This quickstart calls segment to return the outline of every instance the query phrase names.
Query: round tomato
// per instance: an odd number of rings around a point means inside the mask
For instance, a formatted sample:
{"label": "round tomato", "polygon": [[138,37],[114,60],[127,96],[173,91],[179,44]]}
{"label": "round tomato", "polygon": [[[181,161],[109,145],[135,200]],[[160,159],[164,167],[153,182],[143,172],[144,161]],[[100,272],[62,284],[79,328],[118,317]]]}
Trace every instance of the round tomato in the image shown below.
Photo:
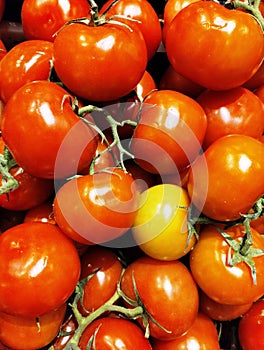
{"label": "round tomato", "polygon": [[[242,247],[243,247],[242,241],[246,233],[244,225],[237,225],[225,230],[224,231],[237,246],[236,250],[230,247],[228,239],[224,238],[217,228],[211,225],[207,225],[199,232],[199,239],[193,250],[190,253],[190,267],[193,277],[200,288],[208,297],[221,304],[238,305],[250,303],[261,297],[264,293],[264,255],[256,256],[250,254],[255,251],[250,250],[244,254]],[[251,228],[253,245],[252,248],[264,250],[264,241],[262,237],[258,232]],[[254,281],[253,272],[247,263],[249,259],[254,263],[256,272],[256,281]]]}
{"label": "round tomato", "polygon": [[[71,98],[66,90],[52,82],[46,81],[33,81],[22,86],[11,96],[4,108],[2,123],[2,136],[5,143],[17,162],[26,172],[37,177],[53,179],[74,175],[80,170],[89,165],[94,157],[97,145],[97,135],[93,129],[79,118],[72,109]],[[19,113],[17,113],[17,106],[19,106]]]}
{"label": "round tomato", "polygon": [[261,100],[264,104],[264,84],[262,85],[260,85],[254,92]]}
{"label": "round tomato", "polygon": [[[132,262],[126,269],[122,276],[121,283],[121,289],[126,296],[140,304],[145,309],[145,317],[138,319],[142,327],[148,329],[153,338],[168,340],[177,338],[188,330],[194,322],[197,315],[199,299],[197,287],[190,272],[185,265],[178,260],[168,261],[160,261],[147,256],[143,256]],[[138,296],[134,295],[137,291]]]}
{"label": "round tomato", "polygon": [[7,314],[0,312],[0,341],[4,344],[15,350],[33,350],[41,348],[49,344],[57,335],[63,322],[66,311],[66,302],[59,307],[59,308],[41,316],[37,319],[34,317],[28,317],[26,318]]}
{"label": "round tomato", "polygon": [[130,175],[119,168],[109,168],[108,171],[100,172],[71,179],[62,186],[56,194],[54,202],[54,211],[55,221],[64,233],[76,241],[86,244],[102,243],[105,245],[111,245],[110,241],[122,235],[132,226],[138,206],[139,193],[134,183],[134,179]]}
{"label": "round tomato", "polygon": [[189,97],[176,91],[168,90],[159,90],[151,93],[145,98],[139,118],[139,122],[135,128],[130,145],[131,150],[138,164],[144,169],[150,172],[161,174],[167,174],[172,173],[176,174],[192,162],[199,154],[207,126],[207,121],[205,113],[202,108],[196,101]]}
{"label": "round tomato", "polygon": [[57,337],[52,341],[51,346],[52,344],[52,349],[57,350],[63,350],[74,334],[74,333],[78,327],[78,324],[76,319],[72,313],[70,313],[61,326],[61,332],[57,334]]}
{"label": "round tomato", "polygon": [[27,40],[38,39],[54,41],[54,36],[59,29],[67,22],[79,18],[86,17],[89,15],[90,7],[88,0],[68,0],[64,1],[52,0],[46,0],[42,1],[34,0],[24,0],[21,9],[21,19],[23,31]]}
{"label": "round tomato", "polygon": [[190,200],[187,191],[179,186],[170,184],[159,184],[148,189],[141,194],[139,207],[133,223],[132,232],[134,238],[136,242],[145,253],[155,259],[168,260],[173,260],[178,259],[185,255],[191,250],[197,240],[194,235],[189,238],[188,225],[188,211],[190,208]]}
{"label": "round tomato", "polygon": [[6,55],[7,51],[6,47],[2,40],[0,40],[0,60],[2,60],[2,58]]}
{"label": "round tomato", "polygon": [[213,141],[222,136],[230,134],[244,134],[259,139],[264,131],[264,104],[258,96],[246,88],[238,87],[227,91],[219,91],[205,90],[196,99],[203,108],[206,114],[208,123],[203,143],[203,148],[206,149]]}
{"label": "round tomato", "polygon": [[1,281],[0,290],[0,311],[6,313],[16,316],[36,318],[41,316],[61,306],[70,296],[73,292],[80,275],[80,260],[74,244],[63,234],[59,228],[54,225],[46,223],[34,222],[36,223],[23,223],[15,226],[5,231],[0,237],[0,251],[1,255],[0,276]]}
{"label": "round tomato", "polygon": [[264,61],[259,68],[253,76],[247,81],[242,85],[245,87],[253,91],[256,89],[257,89],[262,85],[264,84]]}
{"label": "round tomato", "polygon": [[250,14],[246,12],[237,10],[230,10],[216,2],[212,1],[197,1],[185,7],[174,17],[167,30],[165,44],[167,55],[170,62],[174,69],[179,73],[204,87],[214,90],[227,90],[241,85],[253,76],[259,68],[262,62],[264,49],[263,30],[257,20]]}
{"label": "round tomato", "polygon": [[[196,207],[200,209],[202,213],[212,219],[222,221],[233,221],[241,218],[241,214],[245,214],[252,208],[255,203],[264,193],[264,166],[263,162],[264,156],[264,144],[257,140],[249,136],[240,134],[232,134],[220,138],[213,142],[201,156],[193,163],[191,168],[187,186],[190,197]],[[207,174],[205,170],[204,161],[207,165]]]}
{"label": "round tomato", "polygon": [[24,218],[24,222],[36,222],[34,221],[40,222],[53,224],[57,224],[56,223],[53,216],[53,205],[52,201],[46,201],[28,210],[25,214]]}

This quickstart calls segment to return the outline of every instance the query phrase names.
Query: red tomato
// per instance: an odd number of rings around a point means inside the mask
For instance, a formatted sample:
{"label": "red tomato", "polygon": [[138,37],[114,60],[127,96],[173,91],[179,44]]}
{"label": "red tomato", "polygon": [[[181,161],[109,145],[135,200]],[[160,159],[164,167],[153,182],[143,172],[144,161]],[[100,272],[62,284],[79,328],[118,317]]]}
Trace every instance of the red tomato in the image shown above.
{"label": "red tomato", "polygon": [[[72,93],[83,99],[94,101],[110,101],[118,99],[133,90],[142,77],[146,69],[147,61],[147,50],[144,38],[138,28],[130,28],[123,22],[117,20],[113,23],[109,22],[102,24],[95,25],[91,20],[90,24],[80,23],[75,23],[65,26],[56,36],[54,42],[54,68],[59,78]],[[68,68],[73,66],[73,70]]]}
{"label": "red tomato", "polygon": [[153,340],[153,350],[190,350],[197,349],[216,350],[220,350],[220,345],[218,341],[218,334],[215,325],[211,319],[207,316],[201,312],[199,312],[193,324],[189,330],[183,335],[171,341]]}
{"label": "red tomato", "polygon": [[246,12],[237,10],[231,11],[218,3],[213,1],[197,1],[182,9],[174,18],[170,24],[166,36],[165,45],[168,58],[174,69],[180,74],[192,80],[200,85],[213,90],[225,90],[239,86],[243,84],[253,76],[259,68],[263,60],[264,44],[262,28],[253,16]]}
{"label": "red tomato", "polygon": [[36,222],[34,223],[23,223],[15,226],[5,231],[0,237],[0,251],[1,255],[0,276],[1,280],[0,291],[0,310],[11,315],[25,317],[39,317],[61,306],[70,296],[73,292],[80,275],[80,260],[75,247],[72,242],[63,234],[59,228],[54,225],[45,223]]}
{"label": "red tomato", "polygon": [[[241,218],[241,214],[246,214],[264,193],[264,166],[263,162],[264,156],[264,144],[257,140],[249,136],[245,135],[234,134],[221,137],[211,144],[204,153],[193,163],[191,168],[187,186],[189,194],[194,204],[198,208],[207,216],[212,219],[222,221],[232,221]],[[206,174],[204,163],[208,165]]]}
{"label": "red tomato", "polygon": [[254,93],[247,89],[242,87],[238,87],[233,89],[225,91],[219,91],[205,90],[196,99],[203,108],[207,116],[207,127],[203,143],[203,149],[207,148],[213,141],[222,136],[230,134],[244,134],[259,139],[264,131],[264,105],[260,99]]}
{"label": "red tomato", "polygon": [[259,68],[253,76],[247,81],[243,84],[243,86],[253,91],[258,88],[262,85],[264,84],[264,61]]}
{"label": "red tomato", "polygon": [[139,121],[134,131],[130,144],[131,150],[138,164],[144,169],[150,172],[161,174],[177,174],[198,156],[205,133],[207,124],[206,116],[202,108],[196,101],[185,95],[175,91],[169,90],[161,90],[150,93],[146,98],[139,117]]}
{"label": "red tomato", "polygon": [[64,1],[52,0],[46,0],[42,1],[34,0],[24,0],[22,5],[21,14],[21,20],[24,33],[27,40],[34,39],[39,39],[51,41],[54,41],[54,34],[67,22],[79,18],[86,17],[89,15],[90,7],[88,0],[68,0]]}
{"label": "red tomato", "polygon": [[250,226],[260,233],[260,234],[264,235],[264,216],[260,216],[259,218],[251,220],[250,222]]}
{"label": "red tomato", "polygon": [[4,57],[7,52],[7,50],[5,45],[1,39],[0,42],[0,60]]}
{"label": "red tomato", "polygon": [[[67,91],[53,82],[45,81],[34,81],[24,85],[15,92],[6,104],[3,114],[2,127],[2,133],[3,139],[8,148],[17,162],[26,172],[37,177],[46,178],[60,178],[76,174],[78,170],[80,170],[89,165],[94,157],[97,145],[97,138],[94,129],[79,119],[72,108],[70,96]],[[17,106],[19,106],[19,113],[17,113]]]}
{"label": "red tomato", "polygon": [[65,303],[55,310],[50,311],[50,312],[39,317],[37,321],[35,317],[22,318],[24,317],[15,316],[0,312],[0,341],[11,348],[19,350],[25,349],[26,350],[33,350],[41,348],[49,344],[56,336],[60,330],[66,311],[66,303]]}
{"label": "red tomato", "polygon": [[42,40],[28,40],[17,44],[11,49],[7,53],[1,61],[0,68],[0,98],[6,103],[13,93],[20,87],[29,82],[36,80],[48,80],[51,70],[51,62],[53,54],[53,43]]}
{"label": "red tomato", "polygon": [[[255,263],[256,273],[256,285],[254,282],[251,270],[247,264],[243,260],[231,266],[228,259],[235,253],[226,240],[222,235],[214,226],[207,225],[200,231],[198,242],[190,253],[190,267],[193,277],[200,288],[208,297],[221,304],[238,305],[250,303],[261,297],[264,293],[264,256],[252,257],[252,261]],[[239,244],[242,240],[245,234],[245,230],[244,225],[236,225],[224,231]],[[264,249],[264,241],[262,237],[258,232],[251,228],[253,240],[252,248]],[[246,256],[250,257],[250,251]],[[237,253],[242,253],[240,249]]]}
{"label": "red tomato", "polygon": [[69,342],[78,326],[78,324],[73,314],[71,313],[66,319],[61,326],[61,331],[66,333],[59,333],[52,343],[53,348],[51,349],[58,350],[64,350],[67,343]]}
{"label": "red tomato", "polygon": [[40,222],[38,221],[45,223],[56,224],[56,223],[53,216],[53,205],[51,201],[46,201],[42,203],[27,211],[24,218],[24,222],[36,222],[34,221]]}
{"label": "red tomato", "polygon": [[260,86],[253,92],[261,99],[261,100],[264,104],[264,84]]}
{"label": "red tomato", "polygon": [[151,74],[146,70],[143,75],[141,79],[137,85],[136,86],[135,91],[138,97],[142,100],[150,93],[154,90],[158,89],[155,81]]}
{"label": "red tomato", "polygon": [[[134,19],[134,21],[127,22],[132,26],[136,24],[142,33],[146,43],[148,54],[148,60],[150,60],[155,54],[160,44],[162,37],[162,31],[160,21],[158,16],[154,8],[149,1],[145,0],[120,0],[115,3],[107,13],[106,18],[115,15],[119,15]],[[112,0],[108,0],[101,8],[100,12],[102,15],[112,3]]]}
{"label": "red tomato", "polygon": [[81,350],[86,350],[89,341],[91,341],[91,345],[94,349],[99,350],[113,350],[111,349],[120,350],[133,350],[137,349],[144,350],[152,350],[149,340],[144,337],[144,334],[140,328],[130,320],[120,318],[112,317],[103,317],[105,318],[100,318],[92,322],[85,330],[79,342],[79,346]]}
{"label": "red tomato", "polygon": [[238,334],[239,340],[243,350],[259,350],[263,348],[264,342],[264,330],[263,326],[264,318],[264,300],[262,299],[256,301],[248,311],[240,320],[238,327]]}
{"label": "red tomato", "polygon": [[134,183],[134,179],[130,175],[119,168],[109,168],[107,172],[100,172],[93,174],[74,178],[63,185],[56,194],[54,202],[54,213],[55,219],[58,225],[64,233],[76,241],[86,244],[103,243],[107,245],[113,239],[121,236],[132,226],[136,213],[139,197],[139,193]]}
{"label": "red tomato", "polygon": [[[168,261],[160,261],[149,257],[143,256],[132,262],[126,269],[121,280],[121,288],[124,294],[135,301],[135,286],[138,294],[140,299],[140,305],[142,305],[148,315],[149,330],[152,337],[159,339],[169,340],[177,338],[188,330],[193,323],[197,315],[198,309],[198,290],[190,272],[185,265],[178,260]],[[139,319],[142,326],[147,328],[146,324],[142,325],[142,320]],[[133,286],[133,278],[136,285]],[[154,319],[158,324],[154,324]]]}

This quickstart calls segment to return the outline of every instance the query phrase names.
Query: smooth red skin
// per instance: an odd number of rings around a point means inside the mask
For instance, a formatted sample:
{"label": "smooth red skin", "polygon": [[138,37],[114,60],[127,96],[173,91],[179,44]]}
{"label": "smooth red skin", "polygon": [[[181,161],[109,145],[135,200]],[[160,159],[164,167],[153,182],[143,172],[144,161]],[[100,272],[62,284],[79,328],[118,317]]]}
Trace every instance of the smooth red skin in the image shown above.
{"label": "smooth red skin", "polygon": [[195,348],[199,349],[214,350],[220,350],[220,345],[218,341],[218,334],[215,325],[211,319],[207,316],[201,312],[199,312],[193,324],[186,334],[181,336],[176,339],[170,341],[166,341],[158,340],[154,339],[152,343],[153,350],[191,350]]}
{"label": "smooth red skin", "polygon": [[[82,122],[72,109],[70,99],[64,97],[69,96],[68,92],[56,84],[48,81],[35,81],[24,85],[15,92],[9,100],[4,109],[2,123],[2,136],[5,143],[17,162],[25,171],[34,176],[48,179],[61,178],[76,174],[78,170],[82,169],[90,164],[95,154],[97,143],[97,138],[94,129]],[[17,113],[17,106],[19,106],[19,113]]]}
{"label": "smooth red skin", "polygon": [[1,61],[3,57],[4,57],[7,52],[6,46],[5,45],[1,39],[0,42],[0,61]]}
{"label": "smooth red skin", "polygon": [[0,311],[6,313],[23,317],[39,317],[61,306],[70,296],[73,292],[80,275],[80,260],[76,249],[74,245],[61,231],[57,226],[51,224],[35,222],[37,223],[24,223],[14,226],[3,233],[0,237],[0,250],[1,256],[0,277],[2,282],[0,288]]}
{"label": "smooth red skin", "polygon": [[[149,1],[143,0],[120,0],[111,8],[107,14],[107,18],[114,15],[122,15],[135,20],[139,22],[134,22],[132,21],[128,22],[131,26],[136,25],[141,31],[145,40],[147,46],[148,62],[154,56],[158,49],[162,38],[162,31],[159,17],[154,8]],[[101,15],[109,6],[114,1],[109,0],[101,7],[100,11]]]}
{"label": "smooth red skin", "polygon": [[139,195],[138,189],[135,187],[134,180],[129,174],[124,172],[119,168],[109,168],[107,172],[100,172],[93,175],[87,175],[73,179],[63,185],[56,194],[54,202],[54,216],[57,223],[64,233],[76,241],[86,244],[102,243],[107,244],[111,240],[121,236],[132,226],[138,205]]}
{"label": "smooth red skin", "polygon": [[57,31],[67,22],[79,18],[88,17],[90,12],[90,6],[88,0],[68,0],[63,2],[56,0],[46,0],[42,1],[34,0],[25,0],[22,5],[21,12],[21,20],[24,33],[27,40],[38,39],[45,40],[53,42]]}
{"label": "smooth red skin", "polygon": [[[222,221],[232,221],[241,218],[241,214],[247,213],[258,199],[263,195],[264,189],[264,167],[263,163],[264,155],[264,144],[258,140],[246,135],[233,134],[221,137],[211,144],[203,154],[193,163],[191,168],[187,186],[189,194],[193,202],[202,213],[212,219]],[[207,175],[204,169],[204,161],[207,165]],[[202,175],[193,177],[196,174]]]}
{"label": "smooth red skin", "polygon": [[148,94],[157,89],[157,85],[154,79],[150,73],[146,70],[143,75],[141,79],[138,84],[137,84],[135,89],[136,93],[141,100],[143,100]]}
{"label": "smooth red skin", "polygon": [[252,91],[259,88],[260,86],[264,84],[264,61],[259,68],[253,76],[247,81],[243,84],[244,87]]}
{"label": "smooth red skin", "polygon": [[261,100],[264,104],[264,84],[263,84],[257,88],[254,92]]}
{"label": "smooth red skin", "polygon": [[81,311],[89,313],[97,309],[109,300],[113,296],[117,289],[117,286],[120,280],[123,268],[121,262],[113,252],[114,251],[102,246],[96,245],[90,247],[82,257],[81,260],[81,275],[80,280],[94,274],[87,282],[84,288]]}
{"label": "smooth red skin", "polygon": [[53,224],[57,224],[56,223],[53,216],[53,205],[52,201],[46,201],[38,205],[33,208],[29,209],[26,213],[24,218],[24,222],[36,222],[34,221],[40,222]]}
{"label": "smooth red skin", "polygon": [[[198,1],[182,9],[172,21],[167,31],[165,45],[168,58],[171,64],[176,71],[184,76],[205,87],[214,90],[225,90],[239,86],[243,84],[254,75],[262,63],[264,46],[263,33],[261,27],[255,19],[248,13],[236,10],[231,11],[218,3],[207,1]],[[244,42],[248,43],[246,50],[245,49]],[[239,61],[239,70],[237,65]]]}
{"label": "smooth red skin", "polygon": [[203,108],[206,114],[208,123],[203,143],[203,149],[205,149],[214,141],[220,137],[230,134],[241,134],[250,136],[259,139],[264,131],[264,104],[254,93],[247,89],[242,87],[238,87],[227,91],[218,91],[206,90],[201,93],[196,100]]}
{"label": "smooth red skin", "polygon": [[59,308],[39,317],[40,331],[37,325],[35,317],[27,318],[15,316],[0,312],[0,341],[6,345],[13,349],[26,350],[33,350],[42,348],[50,343],[58,334],[66,313],[66,302],[59,307]]}
{"label": "smooth red skin", "polygon": [[256,219],[251,220],[250,225],[252,227],[261,234],[264,235],[264,216],[261,216]]}
{"label": "smooth red skin", "polygon": [[240,320],[238,327],[238,337],[243,350],[258,350],[263,348],[264,344],[264,329],[263,325],[264,319],[264,300],[261,299],[256,301],[244,316]]}
{"label": "smooth red skin", "polygon": [[[75,23],[67,26],[58,33],[54,41],[54,68],[59,78],[72,93],[83,99],[97,102],[110,101],[117,99],[127,94],[135,87],[142,77],[146,69],[147,63],[147,50],[145,42],[141,32],[135,27],[132,31],[122,23],[118,24],[113,24],[109,23],[97,26],[91,26],[78,23]],[[76,67],[76,69],[69,69],[69,67]]]}
{"label": "smooth red skin", "polygon": [[[132,279],[133,274],[138,293],[143,304],[149,314],[162,326],[169,332],[166,332],[149,320],[150,330],[150,335],[155,338],[166,340],[172,340],[186,332],[192,325],[197,315],[198,309],[198,292],[196,284],[193,279],[190,272],[185,265],[178,260],[170,261],[159,261],[150,257],[142,256],[131,263],[126,269],[122,277],[121,284],[121,288],[125,295],[134,300],[135,300],[135,294]],[[138,319],[142,327],[141,319]]]}
{"label": "smooth red skin", "polygon": [[170,90],[161,90],[153,92],[146,97],[142,110],[139,116],[139,121],[134,131],[130,145],[131,151],[139,165],[144,169],[152,173],[165,174],[177,173],[184,169],[191,162],[196,158],[200,150],[206,130],[207,122],[205,113],[200,105],[193,99],[179,92]]}
{"label": "smooth red skin", "polygon": [[85,330],[79,342],[79,346],[81,350],[85,350],[88,343],[91,337],[95,334],[94,348],[98,350],[133,350],[137,349],[144,350],[151,350],[152,348],[148,339],[144,335],[143,331],[132,321],[120,318],[110,317],[106,317],[99,319],[92,322]]}
{"label": "smooth red skin", "polygon": [[78,324],[73,314],[71,313],[64,321],[61,327],[61,331],[68,333],[69,334],[63,335],[58,335],[54,340],[52,343],[54,350],[64,350],[66,345],[72,337],[74,334],[74,333],[78,326]]}
{"label": "smooth red skin", "polygon": [[[264,256],[254,257],[253,259],[256,269],[256,275],[257,283],[254,284],[249,266],[243,262],[237,264],[233,267],[228,264],[229,249],[230,247],[217,229],[214,226],[208,225],[200,230],[198,243],[190,253],[190,267],[193,277],[197,284],[206,295],[215,301],[221,304],[238,305],[251,303],[261,297],[264,293]],[[240,243],[245,233],[245,229],[242,225],[238,225],[224,231]],[[264,249],[264,241],[262,237],[258,232],[251,228],[253,239],[253,248]]]}
{"label": "smooth red skin", "polygon": [[48,80],[51,68],[51,63],[53,52],[53,43],[43,40],[28,40],[17,44],[9,50],[1,60],[0,69],[0,97],[3,102],[6,103],[15,91],[26,83],[36,80]]}

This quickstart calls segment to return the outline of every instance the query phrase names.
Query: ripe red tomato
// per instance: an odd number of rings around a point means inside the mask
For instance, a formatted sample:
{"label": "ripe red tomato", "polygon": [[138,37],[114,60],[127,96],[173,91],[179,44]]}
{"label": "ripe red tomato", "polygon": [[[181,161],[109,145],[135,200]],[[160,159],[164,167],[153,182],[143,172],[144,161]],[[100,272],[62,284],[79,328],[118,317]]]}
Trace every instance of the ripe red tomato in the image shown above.
{"label": "ripe red tomato", "polygon": [[259,88],[260,86],[264,84],[264,61],[259,68],[253,76],[247,81],[243,84],[243,86],[252,91]]}
{"label": "ripe red tomato", "polygon": [[54,202],[54,214],[55,220],[63,232],[74,240],[85,244],[104,243],[104,245],[111,244],[110,241],[122,235],[132,226],[138,205],[139,193],[134,183],[134,179],[130,175],[119,168],[109,168],[107,172],[100,172],[71,179],[62,186],[56,194]]}
{"label": "ripe red tomato", "polygon": [[264,131],[264,105],[258,96],[246,88],[238,87],[233,89],[225,91],[204,90],[196,99],[203,108],[206,114],[208,123],[203,143],[203,148],[206,149],[213,141],[222,136],[230,134],[244,134],[259,139]]}
{"label": "ripe red tomato", "polygon": [[[230,256],[233,257],[234,251],[219,231],[213,225],[207,225],[199,232],[199,239],[193,250],[190,253],[190,267],[193,277],[200,288],[208,297],[221,304],[238,305],[251,303],[261,297],[264,293],[264,256],[252,257],[252,261],[255,263],[256,273],[256,285],[254,282],[251,270],[247,264],[243,260],[237,263],[233,266],[230,265],[229,260]],[[223,231],[240,244],[245,234],[245,229],[244,225],[237,225]],[[253,240],[252,248],[264,249],[264,241],[262,237],[258,232],[251,228]]]}
{"label": "ripe red tomato", "polygon": [[76,249],[74,245],[61,231],[57,226],[46,223],[34,222],[36,223],[23,223],[15,226],[5,231],[0,237],[0,251],[1,255],[0,276],[1,280],[0,291],[0,311],[6,313],[16,316],[36,318],[41,316],[59,307],[66,302],[73,292],[80,275],[80,260]]}
{"label": "ripe red tomato", "polygon": [[170,24],[166,34],[165,46],[168,58],[171,64],[176,71],[184,76],[205,87],[214,90],[225,90],[242,85],[256,73],[262,63],[264,48],[263,32],[261,27],[255,18],[247,12],[236,10],[230,10],[216,2],[212,1],[197,1],[182,9],[174,18]]}
{"label": "ripe red tomato", "polygon": [[264,84],[262,85],[260,85],[254,92],[261,100],[264,104]]}
{"label": "ripe red tomato", "polygon": [[7,314],[0,312],[0,341],[6,345],[13,349],[22,349],[33,350],[41,348],[48,345],[57,335],[63,322],[66,312],[66,303],[63,303],[60,307],[55,310],[50,311],[50,312],[39,317],[37,321],[35,317],[28,317],[26,318]]}
{"label": "ripe red tomato", "polygon": [[0,42],[0,60],[4,57],[7,52],[7,50],[5,45],[1,39]]}
{"label": "ripe red tomato", "polygon": [[56,36],[54,42],[54,68],[59,78],[72,93],[83,99],[91,101],[109,101],[118,99],[133,90],[142,77],[146,69],[147,63],[147,50],[144,37],[137,27],[130,28],[127,24],[116,19],[114,23],[108,22],[102,25],[94,25],[92,20],[90,24],[81,23],[75,23],[65,26]]}
{"label": "ripe red tomato", "polygon": [[[148,318],[150,336],[159,339],[169,340],[177,338],[188,330],[193,323],[197,315],[198,309],[198,290],[190,272],[185,265],[178,260],[168,261],[160,261],[146,256],[142,256],[135,260],[128,266],[123,274],[121,281],[121,289],[125,295],[136,301],[135,292],[135,287],[140,299],[140,303],[151,318]],[[146,323],[142,324],[142,320],[140,317],[139,321],[142,327],[147,328]],[[157,321],[158,325],[153,322]],[[135,286],[133,284],[134,278]]]}
{"label": "ripe red tomato", "polygon": [[52,41],[54,41],[54,34],[67,22],[79,18],[86,17],[89,15],[90,7],[88,0],[68,0],[64,1],[52,0],[46,0],[42,1],[34,0],[24,0],[21,9],[21,19],[23,31],[27,40],[38,39]]}
{"label": "ripe red tomato", "polygon": [[243,350],[258,350],[262,348],[264,343],[264,330],[263,325],[264,319],[264,300],[259,298],[252,306],[242,318],[240,319],[238,327],[238,334],[239,340]]}
{"label": "ripe red tomato", "polygon": [[99,350],[124,350],[122,349],[131,350],[139,349],[142,350],[151,350],[152,348],[148,339],[144,335],[141,329],[132,321],[125,319],[113,317],[104,317],[96,320],[89,324],[85,330],[80,340],[79,344],[80,350],[86,350],[90,340],[92,348]]}
{"label": "ripe red tomato", "polygon": [[34,221],[40,222],[38,221],[45,223],[56,224],[56,223],[53,216],[53,206],[52,201],[46,201],[32,208],[26,212],[24,218],[24,222],[36,222]]}
{"label": "ripe red tomato", "polygon": [[[5,106],[2,123],[2,136],[5,143],[17,162],[26,172],[37,177],[53,179],[74,175],[80,170],[89,165],[94,157],[97,145],[97,137],[94,129],[80,120],[73,110],[71,103],[71,99],[67,91],[53,82],[44,81],[35,81],[25,84],[14,93]],[[17,106],[19,106],[19,113],[17,113]]]}
{"label": "ripe red tomato", "polygon": [[[264,166],[263,162],[264,156],[264,144],[257,140],[249,136],[240,134],[232,134],[220,138],[213,142],[202,155],[193,163],[191,168],[187,186],[190,197],[194,204],[198,208],[207,216],[212,219],[222,221],[232,221],[241,218],[241,214],[245,214],[252,208],[255,203],[264,193]],[[207,163],[207,174],[205,170],[204,163]],[[200,176],[193,176],[196,174],[200,174]]]}
{"label": "ripe red tomato", "polygon": [[207,124],[206,115],[202,108],[196,101],[185,95],[175,91],[169,90],[159,90],[151,93],[146,97],[139,117],[139,121],[132,136],[130,146],[132,152],[135,157],[137,163],[144,169],[150,172],[161,174],[168,174],[172,173],[177,174],[198,156],[205,133]]}
{"label": "ripe red tomato", "polygon": [[51,70],[51,62],[53,54],[53,43],[42,40],[28,40],[17,44],[6,53],[7,57],[5,57],[1,60],[0,69],[0,96],[3,102],[6,103],[13,93],[20,87],[29,82],[36,80],[48,80]]}

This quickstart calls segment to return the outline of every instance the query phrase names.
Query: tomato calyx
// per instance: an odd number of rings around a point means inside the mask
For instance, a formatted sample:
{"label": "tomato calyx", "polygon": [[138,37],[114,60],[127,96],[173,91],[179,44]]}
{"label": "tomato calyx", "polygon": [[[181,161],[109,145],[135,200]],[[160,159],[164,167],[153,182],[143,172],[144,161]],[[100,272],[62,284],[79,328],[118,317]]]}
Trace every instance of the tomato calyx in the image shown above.
{"label": "tomato calyx", "polygon": [[20,186],[19,185],[18,181],[11,175],[9,171],[12,167],[16,165],[16,161],[15,160],[6,146],[5,146],[3,154],[0,154],[0,172],[2,176],[2,183],[0,187],[0,195],[4,194],[8,195],[8,192],[16,189]]}
{"label": "tomato calyx", "polygon": [[260,6],[261,0],[257,0],[253,1],[252,0],[248,1],[235,0],[231,0],[231,2],[233,5],[235,9],[241,9],[245,10],[251,14],[258,22],[264,31],[264,19],[260,10]]}

